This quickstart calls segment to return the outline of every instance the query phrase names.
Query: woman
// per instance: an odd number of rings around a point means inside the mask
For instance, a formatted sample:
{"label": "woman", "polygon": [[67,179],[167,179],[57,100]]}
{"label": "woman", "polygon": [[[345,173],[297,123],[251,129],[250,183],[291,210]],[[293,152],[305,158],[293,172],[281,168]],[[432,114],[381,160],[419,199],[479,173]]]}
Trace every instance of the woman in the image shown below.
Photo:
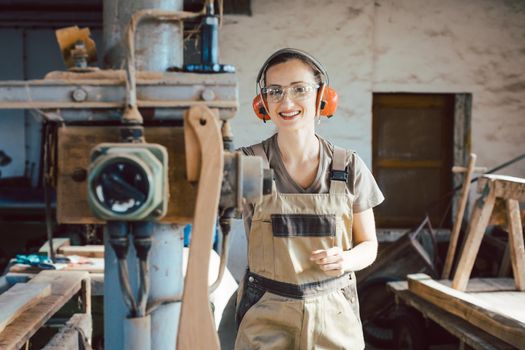
{"label": "woman", "polygon": [[382,202],[383,197],[370,172],[356,153],[335,147],[315,133],[316,118],[333,113],[337,99],[335,92],[328,86],[328,76],[318,61],[304,52],[294,49],[282,49],[271,55],[259,72],[257,83],[260,93],[254,101],[255,112],[263,120],[271,119],[278,133],[261,143],[242,149],[245,154],[261,156],[263,160],[274,172],[274,192],[264,197],[261,202],[246,205],[243,215],[248,235],[248,271],[239,290],[237,308],[238,333],[235,348],[244,349],[364,349],[364,343],[353,271],[363,269],[375,260],[377,249],[374,218],[372,208]]}

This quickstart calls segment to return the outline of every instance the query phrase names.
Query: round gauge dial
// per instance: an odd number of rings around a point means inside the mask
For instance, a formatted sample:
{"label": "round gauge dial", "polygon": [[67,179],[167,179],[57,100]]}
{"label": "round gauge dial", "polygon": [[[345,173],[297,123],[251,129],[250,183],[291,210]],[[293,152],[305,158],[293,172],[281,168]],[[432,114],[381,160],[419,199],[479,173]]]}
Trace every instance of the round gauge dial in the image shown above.
{"label": "round gauge dial", "polygon": [[117,214],[128,214],[136,211],[144,204],[148,197],[150,186],[146,173],[142,167],[138,164],[129,159],[122,158],[113,160],[110,164],[105,165],[91,184],[93,193],[98,202],[109,210]]}

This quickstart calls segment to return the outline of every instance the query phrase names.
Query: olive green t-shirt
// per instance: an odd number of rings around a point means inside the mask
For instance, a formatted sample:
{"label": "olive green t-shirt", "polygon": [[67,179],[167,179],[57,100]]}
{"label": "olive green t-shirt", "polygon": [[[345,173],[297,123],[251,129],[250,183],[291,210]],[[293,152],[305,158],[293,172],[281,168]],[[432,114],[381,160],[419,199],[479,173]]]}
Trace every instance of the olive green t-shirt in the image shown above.
{"label": "olive green t-shirt", "polygon": [[[317,135],[320,145],[320,156],[319,165],[315,179],[309,187],[303,188],[294,181],[286,170],[277,142],[277,133],[263,141],[262,145],[269,162],[270,167],[274,172],[274,177],[277,191],[281,193],[328,193],[330,188],[330,175],[331,167],[334,151],[334,146],[328,141]],[[373,176],[363,161],[354,151],[347,150],[345,163],[348,170],[347,190],[354,196],[353,212],[358,213],[376,206],[385,199],[377,184]],[[246,205],[243,212],[243,217],[247,234],[251,226],[251,219],[254,209],[253,205]],[[252,146],[239,148],[246,155],[255,155]]]}

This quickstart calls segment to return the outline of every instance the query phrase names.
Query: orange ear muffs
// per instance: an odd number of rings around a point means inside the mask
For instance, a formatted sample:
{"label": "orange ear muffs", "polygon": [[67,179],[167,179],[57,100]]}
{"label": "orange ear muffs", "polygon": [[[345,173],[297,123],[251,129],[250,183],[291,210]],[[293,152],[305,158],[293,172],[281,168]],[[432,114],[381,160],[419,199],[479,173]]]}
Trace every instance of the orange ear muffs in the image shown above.
{"label": "orange ear muffs", "polygon": [[253,100],[252,104],[254,111],[258,118],[264,121],[265,122],[271,118],[267,112],[263,98],[261,94],[258,94]]}
{"label": "orange ear muffs", "polygon": [[323,84],[319,89],[318,97],[317,101],[318,111],[318,115],[325,116],[329,118],[333,116],[337,108],[338,98],[337,92],[329,86]]}

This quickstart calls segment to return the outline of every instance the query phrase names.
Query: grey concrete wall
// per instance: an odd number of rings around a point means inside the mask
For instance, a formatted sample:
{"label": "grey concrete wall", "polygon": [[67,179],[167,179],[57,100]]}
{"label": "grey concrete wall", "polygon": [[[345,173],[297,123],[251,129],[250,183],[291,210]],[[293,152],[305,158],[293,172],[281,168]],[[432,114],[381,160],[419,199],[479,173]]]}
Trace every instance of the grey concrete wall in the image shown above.
{"label": "grey concrete wall", "polygon": [[[451,93],[464,92],[473,94],[472,127],[472,150],[478,154],[478,164],[492,167],[525,151],[525,42],[525,2],[520,0],[497,1],[489,0],[379,0],[373,1],[253,0],[252,5],[253,17],[227,15],[221,33],[221,61],[238,66],[240,87],[240,110],[232,125],[237,145],[245,145],[260,141],[275,132],[271,123],[264,125],[256,119],[251,109],[251,101],[255,92],[255,77],[261,64],[274,50],[289,46],[306,50],[318,58],[325,66],[331,76],[331,85],[339,92],[340,102],[337,115],[330,120],[324,120],[319,127],[319,133],[339,145],[357,150],[367,163],[371,163],[372,92],[422,92]],[[525,177],[525,161],[502,171],[509,175]]]}
{"label": "grey concrete wall", "polygon": [[223,62],[237,65],[239,72],[240,94],[240,110],[232,125],[237,145],[244,145],[257,142],[275,133],[272,123],[263,124],[254,115],[250,105],[255,93],[255,79],[261,65],[271,53],[282,47],[292,47],[302,49],[311,53],[318,58],[330,74],[330,83],[339,92],[340,102],[337,115],[329,120],[322,120],[319,130],[320,134],[328,137],[335,143],[342,146],[356,149],[366,161],[370,161],[371,153],[371,100],[373,52],[372,48],[373,36],[374,6],[368,1],[278,1],[274,0],[264,1],[254,0],[252,4],[253,17],[239,16],[227,16],[221,32],[221,57]]}

